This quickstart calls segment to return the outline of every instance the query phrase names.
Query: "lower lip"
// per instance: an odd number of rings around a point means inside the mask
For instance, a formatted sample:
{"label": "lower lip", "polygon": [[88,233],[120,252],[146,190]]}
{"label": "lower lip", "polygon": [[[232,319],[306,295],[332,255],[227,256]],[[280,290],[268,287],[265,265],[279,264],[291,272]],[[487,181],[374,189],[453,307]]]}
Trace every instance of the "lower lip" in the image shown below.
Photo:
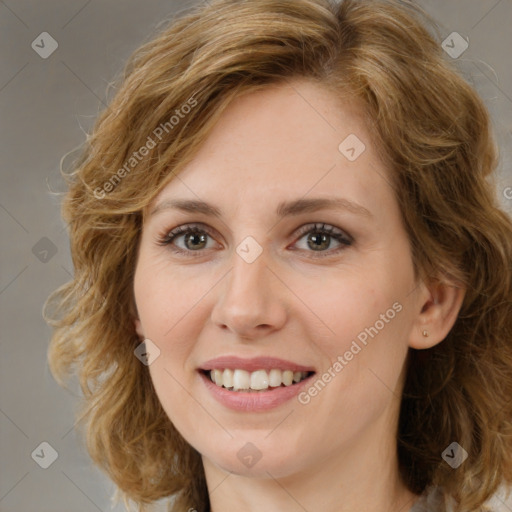
{"label": "lower lip", "polygon": [[211,379],[199,371],[200,375],[207,388],[216,400],[228,408],[239,411],[252,412],[268,411],[281,405],[297,396],[306,385],[313,375],[308,377],[302,381],[289,386],[282,386],[266,391],[250,392],[236,391],[230,391],[223,387],[217,385],[211,381]]}

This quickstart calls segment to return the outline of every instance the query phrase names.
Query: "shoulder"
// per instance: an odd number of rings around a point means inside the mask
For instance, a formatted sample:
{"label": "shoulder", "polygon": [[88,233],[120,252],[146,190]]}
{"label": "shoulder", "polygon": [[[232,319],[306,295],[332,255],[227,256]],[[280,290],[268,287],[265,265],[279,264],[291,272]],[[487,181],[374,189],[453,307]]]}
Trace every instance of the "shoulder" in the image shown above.
{"label": "shoulder", "polygon": [[[419,498],[408,512],[440,512],[446,510],[441,507],[444,502],[443,494],[440,488],[436,487],[432,487],[427,489]],[[446,509],[447,512],[451,509]]]}
{"label": "shoulder", "polygon": [[[429,487],[425,491],[413,505],[409,512],[454,512],[454,503],[452,499],[444,496],[441,488],[437,487]],[[501,488],[486,505],[482,510],[486,512],[510,512],[512,509],[512,488]]]}

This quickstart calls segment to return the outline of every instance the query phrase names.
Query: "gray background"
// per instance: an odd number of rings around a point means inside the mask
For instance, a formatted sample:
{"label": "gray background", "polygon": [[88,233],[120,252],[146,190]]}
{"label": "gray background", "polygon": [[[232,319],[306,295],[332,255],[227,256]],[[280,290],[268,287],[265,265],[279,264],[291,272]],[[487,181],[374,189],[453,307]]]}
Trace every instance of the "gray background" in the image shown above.
{"label": "gray background", "polygon": [[[63,191],[59,170],[61,158],[82,143],[97,114],[105,105],[107,85],[121,69],[128,55],[149,37],[159,22],[193,2],[170,0],[113,0],[101,2],[97,0],[0,0],[0,147],[1,161],[0,223],[2,246],[0,297],[2,335],[0,405],[0,512],[63,511],[90,512],[111,510],[109,497],[114,487],[90,462],[80,439],[73,429],[76,398],[55,383],[45,362],[50,330],[41,318],[42,304],[51,291],[71,278],[72,269],[65,226],[60,219],[59,198],[48,191]],[[469,41],[469,48],[456,61],[462,72],[482,95],[492,115],[501,156],[497,186],[502,206],[512,212],[512,200],[504,193],[512,184],[512,70],[509,63],[512,46],[512,0],[427,0],[419,3],[438,20],[442,40],[455,30]],[[41,58],[30,46],[41,32],[49,32],[58,43],[58,49],[46,59]],[[42,469],[30,455],[44,441],[49,442],[59,456],[48,469]],[[512,511],[512,505],[497,500],[501,510]],[[39,449],[40,461],[50,455]]]}

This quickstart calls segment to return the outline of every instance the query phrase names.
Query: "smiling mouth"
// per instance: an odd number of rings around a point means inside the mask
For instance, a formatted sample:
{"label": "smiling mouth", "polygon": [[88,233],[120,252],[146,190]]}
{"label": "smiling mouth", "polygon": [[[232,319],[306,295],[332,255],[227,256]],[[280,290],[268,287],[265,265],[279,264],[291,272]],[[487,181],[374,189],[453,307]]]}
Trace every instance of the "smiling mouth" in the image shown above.
{"label": "smiling mouth", "polygon": [[215,369],[211,370],[204,370],[201,372],[214,383],[218,386],[231,391],[252,392],[258,392],[276,389],[283,387],[289,387],[299,383],[313,375],[314,372],[297,371],[274,369],[267,371],[263,369],[251,372],[239,369]]}

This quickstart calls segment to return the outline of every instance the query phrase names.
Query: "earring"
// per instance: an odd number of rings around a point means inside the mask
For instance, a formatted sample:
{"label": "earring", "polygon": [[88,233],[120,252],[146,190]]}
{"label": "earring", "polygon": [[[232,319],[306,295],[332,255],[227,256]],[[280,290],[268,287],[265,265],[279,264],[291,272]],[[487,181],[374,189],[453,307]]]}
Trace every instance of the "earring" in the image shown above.
{"label": "earring", "polygon": [[429,332],[427,330],[423,330],[422,334],[423,334],[424,337],[428,337],[429,336]]}

